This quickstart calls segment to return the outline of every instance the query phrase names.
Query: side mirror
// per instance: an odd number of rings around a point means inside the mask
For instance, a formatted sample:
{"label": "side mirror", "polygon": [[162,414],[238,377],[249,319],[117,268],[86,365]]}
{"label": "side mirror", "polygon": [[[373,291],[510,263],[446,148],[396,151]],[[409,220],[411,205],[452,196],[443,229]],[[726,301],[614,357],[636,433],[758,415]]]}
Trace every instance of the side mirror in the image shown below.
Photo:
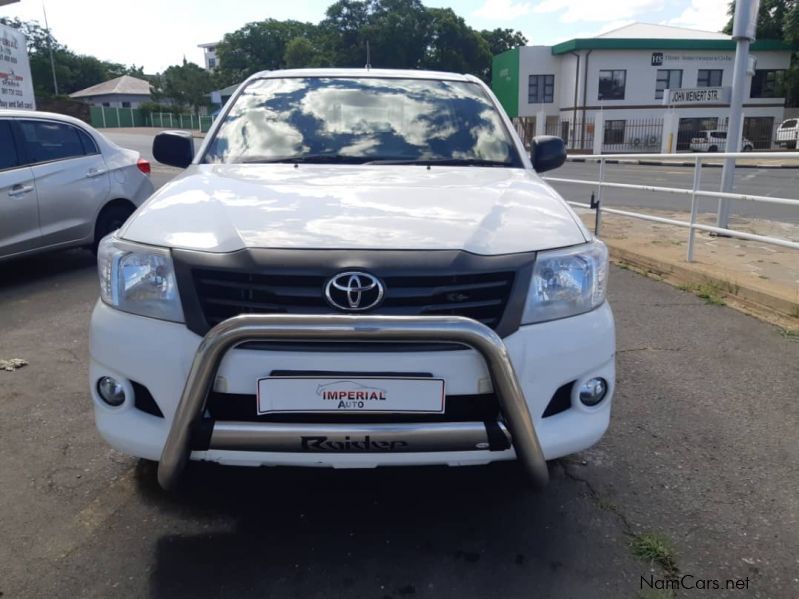
{"label": "side mirror", "polygon": [[175,167],[184,168],[190,165],[194,157],[194,142],[191,133],[180,131],[166,131],[158,134],[154,139],[152,152],[154,157],[158,162]]}
{"label": "side mirror", "polygon": [[534,137],[531,146],[531,158],[534,170],[539,173],[555,169],[559,167],[565,162],[567,154],[565,145],[562,139],[556,136],[545,135]]}

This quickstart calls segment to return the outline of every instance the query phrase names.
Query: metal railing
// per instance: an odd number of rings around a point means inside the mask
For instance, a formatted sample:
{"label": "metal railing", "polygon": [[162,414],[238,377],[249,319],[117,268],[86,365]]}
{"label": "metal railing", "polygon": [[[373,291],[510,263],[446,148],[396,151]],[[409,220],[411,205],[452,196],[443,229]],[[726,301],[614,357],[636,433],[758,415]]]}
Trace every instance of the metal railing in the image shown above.
{"label": "metal railing", "polygon": [[[687,255],[687,262],[693,261],[695,235],[698,230],[741,239],[766,243],[793,249],[799,249],[799,242],[781,238],[762,235],[697,223],[697,197],[709,197],[721,200],[736,200],[787,205],[799,208],[799,199],[794,199],[748,194],[701,190],[702,163],[726,158],[741,159],[774,159],[799,161],[799,152],[746,152],[741,153],[649,154],[615,154],[571,157],[567,159],[599,163],[599,180],[574,179],[555,177],[543,177],[547,182],[566,183],[593,186],[597,188],[595,200],[592,204],[571,201],[567,202],[574,206],[596,210],[595,234],[600,235],[602,213],[613,214],[681,227],[689,228]],[[605,166],[608,161],[637,161],[646,160],[677,161],[681,162],[694,161],[694,172],[692,188],[688,189],[612,182],[605,181]],[[603,207],[603,190],[606,188],[634,190],[656,192],[690,196],[691,200],[689,221],[677,220],[634,211]]]}

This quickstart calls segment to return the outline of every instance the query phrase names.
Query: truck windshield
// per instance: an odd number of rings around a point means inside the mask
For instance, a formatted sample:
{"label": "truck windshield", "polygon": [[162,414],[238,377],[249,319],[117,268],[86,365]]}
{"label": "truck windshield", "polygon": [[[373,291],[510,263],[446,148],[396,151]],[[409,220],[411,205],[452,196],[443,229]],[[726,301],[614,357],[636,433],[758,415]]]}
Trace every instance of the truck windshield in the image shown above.
{"label": "truck windshield", "polygon": [[459,164],[477,166],[523,167],[518,154],[497,109],[478,84],[463,81],[381,78],[307,77],[303,78],[266,78],[252,81],[237,98],[206,151],[203,162],[211,163],[303,162],[332,163]]}

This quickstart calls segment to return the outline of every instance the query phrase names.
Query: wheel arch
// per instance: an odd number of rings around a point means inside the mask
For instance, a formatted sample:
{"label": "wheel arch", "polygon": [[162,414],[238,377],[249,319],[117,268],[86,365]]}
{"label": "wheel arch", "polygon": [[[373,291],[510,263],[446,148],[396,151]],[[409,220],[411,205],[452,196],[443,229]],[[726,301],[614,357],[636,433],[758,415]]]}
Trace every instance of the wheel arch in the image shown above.
{"label": "wheel arch", "polygon": [[110,210],[116,208],[124,208],[129,210],[131,214],[138,208],[131,200],[124,198],[116,198],[108,201],[99,209],[94,219],[93,236],[94,244],[97,240],[98,226],[104,214]]}

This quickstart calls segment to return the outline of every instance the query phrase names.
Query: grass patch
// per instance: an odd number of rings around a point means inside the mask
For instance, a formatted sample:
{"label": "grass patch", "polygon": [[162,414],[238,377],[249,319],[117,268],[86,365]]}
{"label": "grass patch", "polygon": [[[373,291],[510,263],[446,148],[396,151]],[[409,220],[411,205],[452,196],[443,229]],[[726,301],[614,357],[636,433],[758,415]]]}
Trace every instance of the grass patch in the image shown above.
{"label": "grass patch", "polygon": [[781,336],[785,339],[795,342],[799,343],[799,330],[793,330],[780,328],[778,331]]}
{"label": "grass patch", "polygon": [[597,504],[600,509],[611,512],[617,512],[618,508],[616,504],[611,501],[604,498],[597,498]]}
{"label": "grass patch", "polygon": [[678,288],[684,291],[693,293],[698,297],[704,300],[706,304],[713,305],[726,305],[722,295],[723,291],[717,286],[710,283],[695,284],[691,283],[678,285]]}
{"label": "grass patch", "polygon": [[631,550],[633,555],[639,559],[657,563],[664,571],[668,575],[674,575],[678,570],[676,559],[676,553],[670,540],[663,535],[656,533],[645,533],[634,537],[630,545]]}

